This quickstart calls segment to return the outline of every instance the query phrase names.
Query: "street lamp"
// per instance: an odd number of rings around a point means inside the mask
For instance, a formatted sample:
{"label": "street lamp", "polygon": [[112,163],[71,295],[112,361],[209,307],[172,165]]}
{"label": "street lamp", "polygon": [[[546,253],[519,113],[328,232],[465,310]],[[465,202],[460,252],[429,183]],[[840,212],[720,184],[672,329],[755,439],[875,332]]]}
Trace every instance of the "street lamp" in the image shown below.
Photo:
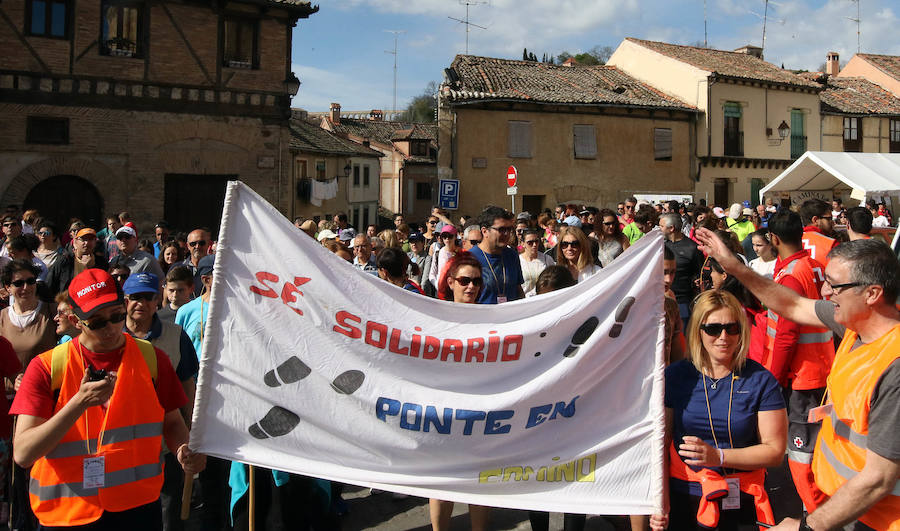
{"label": "street lamp", "polygon": [[790,132],[790,128],[787,123],[783,120],[781,124],[777,127],[779,135],[782,140],[786,138]]}
{"label": "street lamp", "polygon": [[284,82],[284,87],[285,91],[290,97],[294,97],[298,93],[301,82],[292,71],[289,76]]}
{"label": "street lamp", "polygon": [[344,175],[345,177],[349,177],[350,174],[352,169],[350,163],[348,162],[343,169]]}

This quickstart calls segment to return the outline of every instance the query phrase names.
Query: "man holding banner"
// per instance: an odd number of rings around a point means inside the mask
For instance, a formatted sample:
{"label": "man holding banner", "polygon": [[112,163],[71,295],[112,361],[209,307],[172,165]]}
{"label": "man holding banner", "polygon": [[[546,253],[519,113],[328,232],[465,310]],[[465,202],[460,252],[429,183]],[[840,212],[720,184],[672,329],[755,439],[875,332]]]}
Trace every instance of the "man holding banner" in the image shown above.
{"label": "man holding banner", "polygon": [[35,358],[28,367],[10,412],[19,415],[14,440],[14,460],[24,468],[32,467],[29,494],[32,509],[45,530],[76,526],[91,530],[157,530],[162,528],[159,494],[163,483],[163,465],[160,453],[163,437],[187,474],[193,474],[205,468],[205,455],[194,453],[187,444],[188,432],[179,409],[187,400],[167,355],[146,342],[122,333],[126,316],[122,292],[107,272],[90,268],[74,278],[69,288],[72,324],[82,332],[77,338]]}

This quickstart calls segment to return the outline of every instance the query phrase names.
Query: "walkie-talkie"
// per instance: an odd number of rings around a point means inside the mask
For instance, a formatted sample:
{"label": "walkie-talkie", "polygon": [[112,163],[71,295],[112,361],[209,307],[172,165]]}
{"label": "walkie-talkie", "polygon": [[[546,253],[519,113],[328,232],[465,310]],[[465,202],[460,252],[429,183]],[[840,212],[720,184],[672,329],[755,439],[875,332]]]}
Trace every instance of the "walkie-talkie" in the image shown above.
{"label": "walkie-talkie", "polygon": [[106,379],[108,372],[104,369],[97,370],[89,363],[87,367],[88,375],[88,380],[92,382],[99,381]]}

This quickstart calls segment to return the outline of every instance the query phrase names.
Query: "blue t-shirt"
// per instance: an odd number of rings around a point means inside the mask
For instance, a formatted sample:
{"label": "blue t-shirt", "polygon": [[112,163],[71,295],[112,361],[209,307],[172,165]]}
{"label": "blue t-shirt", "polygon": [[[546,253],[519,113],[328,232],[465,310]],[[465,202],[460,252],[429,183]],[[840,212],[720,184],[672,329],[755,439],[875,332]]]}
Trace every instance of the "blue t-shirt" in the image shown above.
{"label": "blue t-shirt", "polygon": [[[760,442],[757,431],[757,412],[784,409],[785,405],[780,387],[771,373],[758,363],[748,359],[734,380],[729,375],[719,380],[715,390],[711,388],[712,380],[707,376],[705,383],[709,399],[709,409],[703,387],[703,376],[687,358],[668,367],[665,371],[665,406],[673,411],[673,441],[677,450],[685,435],[700,437],[709,445],[723,449],[731,448],[728,429],[729,399],[731,394],[731,438],[736,449],[755,445]],[[701,495],[699,484],[690,484],[690,494]],[[685,484],[673,480],[672,486],[683,491]],[[715,440],[710,430],[710,415],[715,431]],[[734,385],[732,395],[731,390],[732,380]]]}
{"label": "blue t-shirt", "polygon": [[477,300],[477,304],[497,304],[498,293],[506,296],[508,301],[519,299],[519,289],[524,280],[521,269],[521,264],[517,252],[509,247],[504,247],[500,255],[486,253],[478,246],[471,248],[471,254],[481,263],[482,269],[483,286]]}
{"label": "blue t-shirt", "polygon": [[175,319],[175,323],[181,326],[190,339],[194,346],[195,353],[198,358],[202,357],[201,311],[202,313],[202,325],[205,325],[208,320],[209,304],[204,302],[198,297],[180,307],[177,311]]}

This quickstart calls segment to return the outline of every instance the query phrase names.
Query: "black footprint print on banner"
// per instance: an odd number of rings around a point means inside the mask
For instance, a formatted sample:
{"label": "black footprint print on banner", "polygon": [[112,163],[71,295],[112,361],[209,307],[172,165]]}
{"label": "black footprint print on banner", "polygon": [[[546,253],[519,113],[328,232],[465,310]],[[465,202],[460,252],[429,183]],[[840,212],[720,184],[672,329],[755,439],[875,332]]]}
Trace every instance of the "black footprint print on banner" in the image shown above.
{"label": "black footprint print on banner", "polygon": [[[282,436],[292,431],[300,422],[299,416],[284,408],[274,405],[262,419],[248,428],[248,432],[255,438],[260,439]],[[264,375],[264,382],[270,387],[278,387],[299,381],[307,377],[311,372],[311,368],[295,356],[292,357]],[[348,370],[338,375],[330,385],[338,393],[348,395],[352,394],[361,387],[365,379],[365,374],[357,370]]]}
{"label": "black footprint print on banner", "polygon": [[299,416],[292,412],[281,407],[275,406],[258,422],[249,427],[248,431],[254,438],[263,439],[285,435],[294,429],[298,424],[300,420]]}
{"label": "black footprint print on banner", "polygon": [[311,369],[302,361],[297,356],[293,356],[274,369],[267,372],[264,377],[264,382],[270,387],[277,387],[299,381],[305,378],[311,373]]}
{"label": "black footprint print on banner", "polygon": [[615,323],[609,333],[609,337],[616,338],[621,334],[623,328],[623,324],[627,317],[629,312],[635,301],[635,297],[629,296],[622,300],[622,302],[617,307],[615,315]]}
{"label": "black footprint print on banner", "polygon": [[573,357],[577,352],[580,346],[584,344],[597,327],[599,323],[598,318],[592,316],[585,321],[576,331],[572,338],[570,346],[565,349],[564,357]]}
{"label": "black footprint print on banner", "polygon": [[349,395],[356,391],[363,384],[365,377],[361,371],[355,370],[349,370],[342,373],[335,378],[331,385],[334,390],[339,393]]}

